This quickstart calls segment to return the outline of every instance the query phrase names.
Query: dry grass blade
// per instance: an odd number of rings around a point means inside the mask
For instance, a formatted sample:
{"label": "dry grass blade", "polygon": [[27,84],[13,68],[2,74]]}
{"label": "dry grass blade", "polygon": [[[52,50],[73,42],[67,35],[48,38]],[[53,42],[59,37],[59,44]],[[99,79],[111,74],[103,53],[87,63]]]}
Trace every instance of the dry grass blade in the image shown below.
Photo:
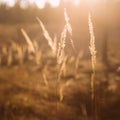
{"label": "dry grass blade", "polygon": [[63,84],[61,85],[59,91],[60,98],[60,102],[62,102],[64,98],[64,92],[65,88],[69,86],[72,82],[72,80],[67,81],[65,84]]}
{"label": "dry grass blade", "polygon": [[[70,35],[71,37],[72,35],[72,29],[71,25],[69,21],[70,20],[67,13],[66,8],[64,8],[64,15],[66,23],[66,28],[68,32]],[[75,46],[73,41],[70,37],[70,41],[72,46],[75,52]]]}
{"label": "dry grass blade", "polygon": [[61,36],[58,48],[57,55],[57,61],[58,65],[62,64],[62,63],[64,60],[65,55],[64,52],[65,47],[66,43],[65,45],[66,41],[67,32],[66,25],[65,25],[62,33]]}
{"label": "dry grass blade", "polygon": [[66,68],[67,56],[65,56],[63,60],[61,65],[59,65],[59,71],[58,78],[58,82],[61,78],[63,74],[65,77],[66,72]]}
{"label": "dry grass blade", "polygon": [[53,40],[54,48],[53,47],[54,51],[53,50],[54,54],[57,54],[57,36],[55,35]]}
{"label": "dry grass blade", "polygon": [[35,49],[33,44],[30,38],[27,34],[25,30],[23,29],[21,29],[21,31],[23,35],[24,36],[26,41],[29,46],[29,48],[30,52],[31,52],[35,53]]}
{"label": "dry grass blade", "polygon": [[33,43],[35,50],[38,51],[39,49],[39,47],[37,41],[34,40]]}
{"label": "dry grass blade", "polygon": [[83,51],[79,52],[79,53],[77,57],[75,62],[75,66],[76,70],[79,68],[80,60],[81,59],[83,55]]}
{"label": "dry grass blade", "polygon": [[72,28],[70,24],[68,15],[67,14],[66,8],[64,8],[64,14],[66,23],[66,27],[70,35],[72,35]]}
{"label": "dry grass blade", "polygon": [[36,18],[40,25],[42,29],[44,37],[45,37],[48,42],[48,44],[53,51],[55,50],[55,47],[53,41],[45,27],[41,20],[37,17],[38,18]]}

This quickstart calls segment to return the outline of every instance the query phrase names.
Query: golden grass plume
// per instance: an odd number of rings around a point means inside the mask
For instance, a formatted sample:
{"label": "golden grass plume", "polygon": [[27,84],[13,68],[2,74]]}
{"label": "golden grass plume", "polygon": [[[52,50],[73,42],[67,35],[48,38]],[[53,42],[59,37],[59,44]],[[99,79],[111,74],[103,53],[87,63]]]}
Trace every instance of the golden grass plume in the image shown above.
{"label": "golden grass plume", "polygon": [[52,50],[55,55],[56,53],[56,45],[55,47],[56,43],[55,45],[54,42],[50,36],[47,30],[41,20],[37,17],[38,18],[36,18],[40,25],[42,29],[44,37],[45,37],[48,42],[48,44]]}
{"label": "golden grass plume", "polygon": [[93,28],[93,24],[91,19],[91,15],[89,12],[88,21],[89,28],[90,38],[90,46],[89,47],[91,55],[92,65],[92,69],[95,70],[96,56],[95,42],[95,37]]}

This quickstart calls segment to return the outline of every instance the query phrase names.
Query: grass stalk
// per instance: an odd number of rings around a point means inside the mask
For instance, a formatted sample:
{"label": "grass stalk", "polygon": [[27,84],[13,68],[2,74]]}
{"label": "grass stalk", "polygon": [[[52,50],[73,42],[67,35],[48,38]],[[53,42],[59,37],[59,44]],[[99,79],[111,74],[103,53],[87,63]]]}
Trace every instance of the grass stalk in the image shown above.
{"label": "grass stalk", "polygon": [[[70,22],[70,20],[68,16],[66,8],[64,8],[64,15],[66,24],[66,28],[70,36],[71,38],[72,35],[72,28]],[[70,37],[70,42],[73,49],[75,52],[75,47],[72,37],[71,39]]]}
{"label": "grass stalk", "polygon": [[56,55],[56,46],[55,42],[56,42],[54,38],[54,41],[53,41],[48,32],[41,20],[37,17],[38,18],[36,18],[42,29],[43,33],[44,36],[48,43],[48,44],[52,50],[54,55]]}
{"label": "grass stalk", "polygon": [[95,88],[95,71],[96,57],[95,41],[95,37],[93,27],[92,18],[91,20],[91,15],[89,12],[88,21],[89,28],[90,38],[90,43],[89,50],[90,48],[91,57],[92,71],[91,79],[90,83],[91,95],[92,108],[92,112],[93,120],[97,120],[97,114],[96,103]]}
{"label": "grass stalk", "polygon": [[31,52],[35,53],[35,49],[33,44],[30,38],[24,29],[21,29],[21,31],[29,47],[28,50],[29,48],[29,52]]}

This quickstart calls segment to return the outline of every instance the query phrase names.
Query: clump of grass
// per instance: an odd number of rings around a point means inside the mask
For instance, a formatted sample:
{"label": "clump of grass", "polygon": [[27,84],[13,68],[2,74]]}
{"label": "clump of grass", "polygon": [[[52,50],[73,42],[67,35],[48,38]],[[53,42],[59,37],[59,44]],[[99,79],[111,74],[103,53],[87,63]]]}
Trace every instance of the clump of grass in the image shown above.
{"label": "clump of grass", "polygon": [[[31,57],[34,57],[31,59],[35,59],[34,60],[36,64],[36,65],[40,65],[41,56],[42,54],[41,55],[41,50],[39,50],[38,43],[35,41],[32,42],[32,41],[24,29],[21,29],[21,31],[23,35],[24,36],[26,41],[28,44],[28,52],[29,54],[32,53],[35,55]],[[29,55],[28,57],[30,57]]]}
{"label": "clump of grass", "polygon": [[[59,69],[58,78],[58,83],[61,79],[61,77],[64,73],[65,76],[66,70],[66,66],[67,58],[68,58],[66,54],[65,53],[66,40],[67,36],[67,31],[70,35],[71,37],[72,35],[72,28],[70,24],[68,15],[67,14],[66,9],[64,9],[64,15],[66,23],[63,30],[61,34],[60,41],[58,45],[57,57],[57,61]],[[60,86],[59,91],[60,98],[60,102],[62,102],[64,97],[64,90],[66,86],[70,86],[68,85],[72,82],[70,81],[69,81],[64,84]],[[70,37],[70,41],[74,50],[75,50],[74,44],[72,39]]]}
{"label": "clump of grass", "polygon": [[[67,14],[66,9],[64,9],[64,13],[65,21],[66,22],[62,32],[61,34],[60,41],[57,46],[57,38],[55,35],[54,39],[51,38],[49,34],[41,20],[37,17],[37,21],[38,21],[42,29],[44,37],[45,37],[48,42],[48,44],[52,50],[54,55],[56,55],[57,59],[57,63],[59,67],[58,80],[60,80],[62,73],[65,68],[66,59],[65,50],[66,43],[67,31],[70,35],[71,37],[72,35],[72,28],[70,24],[68,15]],[[72,39],[70,38],[71,43],[74,49],[75,49],[74,44]]]}
{"label": "clump of grass", "polygon": [[[69,18],[65,7],[64,10],[64,14],[65,22],[66,22],[63,30],[61,34],[60,41],[58,46],[57,57],[57,62],[60,69],[59,68],[58,80],[60,80],[62,73],[64,70],[65,69],[66,69],[65,65],[66,67],[65,63],[66,65],[67,56],[65,54],[65,48],[66,44],[67,32],[71,35],[69,36],[72,36],[72,29],[71,25],[69,21]],[[72,39],[70,38],[71,43],[74,50],[75,50],[74,44]]]}

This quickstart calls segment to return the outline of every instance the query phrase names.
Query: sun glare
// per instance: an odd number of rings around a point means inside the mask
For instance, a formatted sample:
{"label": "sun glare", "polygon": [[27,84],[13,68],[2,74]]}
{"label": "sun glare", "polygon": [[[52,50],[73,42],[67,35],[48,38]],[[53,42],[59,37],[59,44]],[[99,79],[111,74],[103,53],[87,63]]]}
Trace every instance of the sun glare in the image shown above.
{"label": "sun glare", "polygon": [[1,0],[0,2],[6,3],[8,6],[13,7],[15,3],[15,1],[13,0]]}
{"label": "sun glare", "polygon": [[66,2],[70,2],[77,6],[78,4],[79,6],[80,0],[64,0],[64,2],[68,3]]}
{"label": "sun glare", "polygon": [[[46,3],[48,3],[53,7],[58,7],[60,3],[61,0],[28,0],[28,2],[23,0],[21,0],[20,4],[21,2],[21,7],[23,7],[23,8],[27,6],[29,1],[29,4],[36,4],[37,7],[41,9],[44,8]],[[9,6],[11,7],[14,6],[16,0],[0,0],[0,2],[5,3]],[[67,5],[67,2],[70,2],[77,6],[78,4],[79,6],[80,0],[63,0],[63,3],[64,1]]]}
{"label": "sun glare", "polygon": [[48,0],[48,3],[50,3],[52,7],[55,7],[59,6],[60,2],[60,0]]}
{"label": "sun glare", "polygon": [[46,0],[34,0],[34,1],[38,8],[42,8],[40,9],[44,8]]}
{"label": "sun glare", "polygon": [[74,0],[74,4],[77,5],[81,4],[80,3],[80,0]]}

